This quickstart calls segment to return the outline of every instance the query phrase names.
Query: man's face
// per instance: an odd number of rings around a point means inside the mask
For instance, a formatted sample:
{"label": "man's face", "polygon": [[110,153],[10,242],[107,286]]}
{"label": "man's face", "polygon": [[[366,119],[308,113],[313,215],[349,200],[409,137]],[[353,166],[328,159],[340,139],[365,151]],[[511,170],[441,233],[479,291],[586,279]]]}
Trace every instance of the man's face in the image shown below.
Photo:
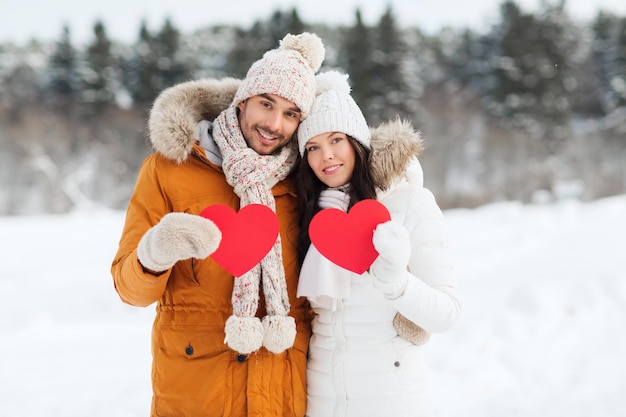
{"label": "man's face", "polygon": [[261,155],[271,154],[291,141],[301,119],[301,111],[294,103],[274,94],[264,94],[250,97],[238,104],[240,127],[248,146]]}

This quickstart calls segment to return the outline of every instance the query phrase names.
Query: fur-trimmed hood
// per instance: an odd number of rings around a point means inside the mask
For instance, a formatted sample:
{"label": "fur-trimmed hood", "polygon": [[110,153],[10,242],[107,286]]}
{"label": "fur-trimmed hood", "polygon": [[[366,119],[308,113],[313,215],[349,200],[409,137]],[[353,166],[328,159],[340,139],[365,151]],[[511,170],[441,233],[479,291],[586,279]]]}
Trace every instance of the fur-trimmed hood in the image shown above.
{"label": "fur-trimmed hood", "polygon": [[415,130],[410,122],[396,118],[396,119],[383,123],[377,127],[370,129],[371,133],[371,166],[375,182],[380,189],[387,190],[391,185],[407,175],[409,169],[417,158],[421,156],[424,146],[420,131]]}
{"label": "fur-trimmed hood", "polygon": [[198,123],[202,120],[208,120],[212,121],[231,104],[241,81],[233,78],[225,78],[221,79],[204,79],[185,82],[166,89],[156,99],[151,109],[148,124],[149,138],[154,150],[167,158],[179,163],[187,159],[191,153],[194,145],[199,141]]}

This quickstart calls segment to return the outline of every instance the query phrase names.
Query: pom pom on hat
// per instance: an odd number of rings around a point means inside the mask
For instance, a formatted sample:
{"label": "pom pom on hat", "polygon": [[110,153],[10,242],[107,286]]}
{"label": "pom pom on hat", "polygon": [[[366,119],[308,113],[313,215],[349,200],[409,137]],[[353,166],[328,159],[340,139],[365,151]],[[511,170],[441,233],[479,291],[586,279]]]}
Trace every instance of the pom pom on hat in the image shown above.
{"label": "pom pom on hat", "polygon": [[343,74],[336,71],[330,71],[321,73],[316,76],[316,96],[327,92],[331,90],[335,90],[338,93],[349,95],[351,92],[351,88],[348,82],[348,74]]}
{"label": "pom pom on hat", "polygon": [[348,75],[333,71],[329,71],[319,74],[316,78],[317,85],[316,90],[317,95],[308,118],[301,123],[298,129],[298,142],[300,154],[304,155],[306,143],[313,137],[323,133],[334,132],[341,132],[355,139],[366,148],[370,150],[370,130],[360,109],[350,94],[351,89],[348,82]]}
{"label": "pom pom on hat", "polygon": [[284,98],[296,104],[302,113],[302,119],[306,118],[309,112],[315,96],[315,74],[319,69],[325,56],[325,48],[320,38],[314,34],[306,32],[296,35],[288,34],[281,40],[278,48],[266,52],[261,59],[252,64],[245,78],[240,85],[234,97],[233,104],[236,105],[250,97],[262,94],[274,94]]}
{"label": "pom pom on hat", "polygon": [[287,34],[280,42],[279,50],[293,50],[299,52],[315,74],[320,68],[325,56],[325,50],[320,38],[313,34],[305,32],[299,35]]}

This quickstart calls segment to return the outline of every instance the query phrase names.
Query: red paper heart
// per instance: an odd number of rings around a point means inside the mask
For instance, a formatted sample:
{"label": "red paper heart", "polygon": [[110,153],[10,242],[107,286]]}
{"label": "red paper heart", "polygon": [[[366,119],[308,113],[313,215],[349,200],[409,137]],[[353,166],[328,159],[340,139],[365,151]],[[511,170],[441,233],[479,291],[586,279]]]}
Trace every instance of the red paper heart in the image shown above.
{"label": "red paper heart", "polygon": [[231,207],[224,205],[213,205],[205,208],[199,215],[213,221],[222,233],[222,239],[218,248],[211,256],[216,262],[235,277],[239,277],[251,269],[261,261],[273,246],[279,233],[279,224],[277,216],[269,207],[259,204],[248,204],[236,212]]}
{"label": "red paper heart", "polygon": [[334,263],[350,271],[360,274],[366,271],[378,256],[373,244],[373,232],[377,225],[390,220],[390,215],[385,206],[375,200],[369,199],[356,203],[347,214],[341,210],[333,208],[322,210],[315,215],[310,224],[309,233],[312,244],[316,247],[319,252]]}

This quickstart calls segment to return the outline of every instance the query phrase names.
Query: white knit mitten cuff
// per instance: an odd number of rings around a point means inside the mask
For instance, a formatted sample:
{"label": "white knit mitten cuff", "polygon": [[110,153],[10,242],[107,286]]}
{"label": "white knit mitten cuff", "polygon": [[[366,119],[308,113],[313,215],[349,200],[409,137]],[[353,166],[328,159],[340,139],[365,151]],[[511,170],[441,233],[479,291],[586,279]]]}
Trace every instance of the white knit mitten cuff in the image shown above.
{"label": "white knit mitten cuff", "polygon": [[144,234],[139,243],[137,249],[137,256],[139,261],[143,267],[153,271],[160,272],[168,270],[176,263],[175,259],[162,261],[164,260],[159,261],[159,257],[154,255],[155,248],[155,244],[159,244],[158,239],[155,239],[155,229],[151,228]]}
{"label": "white knit mitten cuff", "polygon": [[222,237],[219,228],[210,220],[197,215],[180,212],[169,212],[158,223],[147,231],[138,243],[137,254],[140,263],[147,269],[160,272],[170,269],[177,261],[192,258],[204,259],[216,250],[220,243]]}
{"label": "white knit mitten cuff", "polygon": [[404,272],[400,272],[394,271],[395,275],[383,275],[387,280],[380,280],[375,274],[371,274],[373,279],[373,286],[382,293],[384,297],[390,300],[398,299],[404,292],[408,283],[408,278]]}

